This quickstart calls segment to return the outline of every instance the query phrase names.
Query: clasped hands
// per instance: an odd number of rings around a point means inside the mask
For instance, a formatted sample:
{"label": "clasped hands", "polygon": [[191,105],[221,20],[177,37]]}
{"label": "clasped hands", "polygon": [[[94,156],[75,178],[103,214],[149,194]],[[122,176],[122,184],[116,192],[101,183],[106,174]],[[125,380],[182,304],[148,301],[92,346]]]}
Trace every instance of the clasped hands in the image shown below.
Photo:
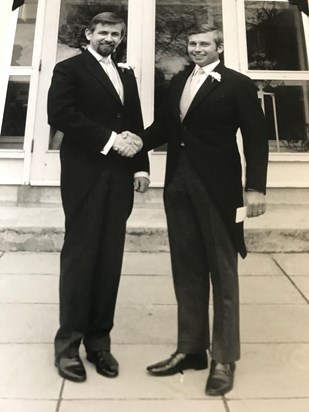
{"label": "clasped hands", "polygon": [[117,135],[115,141],[113,145],[113,149],[120,155],[126,157],[132,157],[143,148],[143,142],[139,136],[135,134],[128,131],[125,131]]}

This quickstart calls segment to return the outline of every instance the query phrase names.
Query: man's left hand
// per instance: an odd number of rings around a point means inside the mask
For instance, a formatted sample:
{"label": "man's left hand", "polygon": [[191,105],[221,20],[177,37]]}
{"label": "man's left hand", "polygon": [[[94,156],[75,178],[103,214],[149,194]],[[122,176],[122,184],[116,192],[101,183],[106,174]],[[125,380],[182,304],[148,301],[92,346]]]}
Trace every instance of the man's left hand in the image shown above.
{"label": "man's left hand", "polygon": [[245,192],[245,197],[247,208],[247,217],[257,217],[265,213],[266,209],[266,203],[265,196],[263,193],[256,191],[252,190]]}
{"label": "man's left hand", "polygon": [[145,193],[148,189],[148,188],[150,181],[145,177],[135,177],[134,180],[134,190],[141,193]]}

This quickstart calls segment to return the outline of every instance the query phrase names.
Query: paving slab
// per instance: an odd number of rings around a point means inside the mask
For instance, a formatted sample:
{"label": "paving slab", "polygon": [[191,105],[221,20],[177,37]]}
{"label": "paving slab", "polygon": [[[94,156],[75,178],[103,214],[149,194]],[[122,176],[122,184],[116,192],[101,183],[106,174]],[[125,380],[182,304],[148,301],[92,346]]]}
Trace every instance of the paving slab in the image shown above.
{"label": "paving slab", "polygon": [[[138,252],[125,252],[124,258],[122,274],[132,274],[136,275],[140,274],[144,275],[148,274],[151,275],[158,274],[160,275],[171,274],[171,269],[170,256],[169,252],[156,253]],[[239,275],[282,275],[283,273],[276,264],[271,254],[263,253],[249,253],[245,259],[239,257],[238,261],[239,271]]]}
{"label": "paving slab", "polygon": [[0,303],[58,303],[59,276],[55,275],[32,275],[0,274]]}
{"label": "paving slab", "polygon": [[[110,401],[131,400],[141,401],[146,400],[204,400],[215,401],[204,395],[204,387],[208,371],[185,371],[183,377],[179,374],[164,378],[155,378],[147,375],[145,367],[149,364],[165,358],[174,350],[171,346],[161,345],[114,345],[113,352],[120,362],[120,374],[118,378],[113,380],[105,378],[97,374],[92,364],[85,361],[87,372],[87,381],[82,384],[76,384],[66,381],[63,394],[63,400],[89,400],[102,399]],[[234,389],[226,396],[230,405],[238,406],[229,400],[246,400],[255,401],[275,398],[285,400],[289,398],[308,398],[309,384],[307,377],[309,350],[309,344],[254,344],[248,345],[242,344],[242,360],[238,362]],[[0,361],[7,372],[0,377],[0,397],[7,400],[28,399],[38,399],[54,400],[58,397],[62,380],[58,375],[53,365],[53,345],[12,345],[0,345]],[[96,412],[98,406],[105,406],[94,402],[93,411]],[[69,407],[69,403],[63,403],[62,407]],[[214,403],[205,403],[205,405],[213,407]],[[81,353],[83,360],[86,354]],[[30,363],[32,367],[29,374]],[[86,412],[92,412],[91,408]]]}
{"label": "paving slab", "polygon": [[[2,372],[0,375],[0,398],[6,400],[28,399],[37,400],[57,400],[59,396],[62,380],[57,374],[53,362],[53,345],[23,344],[0,344],[0,363]],[[50,408],[50,404],[46,403],[47,407]],[[15,409],[11,409],[10,412],[15,412]],[[45,412],[45,408],[40,410]]]}
{"label": "paving slab", "polygon": [[0,411],[3,412],[56,412],[57,401],[53,401],[45,400],[47,401],[28,400],[22,399],[24,400],[6,400],[0,399]]}
{"label": "paving slab", "polygon": [[297,286],[306,297],[308,300],[309,302],[309,276],[293,276],[292,279],[294,281]]}
{"label": "paving slab", "polygon": [[[241,320],[241,331],[242,341],[247,343],[253,342],[285,342],[289,343],[298,342],[309,342],[309,330],[308,326],[309,310],[309,305],[301,304],[268,305],[254,304],[244,304],[240,306]],[[111,335],[114,343],[141,344],[146,343],[162,344],[167,343],[174,344],[176,340],[176,305],[124,305],[120,303],[116,308],[115,325]],[[0,304],[0,342],[49,343],[53,341],[55,331],[58,327],[58,305],[48,304]],[[210,318],[212,318],[212,308],[210,308]]]}
{"label": "paving slab", "polygon": [[309,398],[306,399],[282,399],[262,400],[264,399],[256,400],[248,400],[232,401],[228,401],[229,412],[286,412],[309,412]]}
{"label": "paving slab", "polygon": [[279,265],[288,275],[292,276],[301,275],[305,275],[309,276],[309,253],[290,254],[274,254],[273,256],[275,260]]}
{"label": "paving slab", "polygon": [[55,332],[58,328],[58,305],[48,304],[0,304],[0,343],[51,343],[53,340]]}
{"label": "paving slab", "polygon": [[129,276],[122,276],[119,289],[118,298],[118,304],[130,305],[149,304],[157,304],[176,305],[176,300],[173,285],[173,281],[171,276],[162,276],[158,275],[152,276],[140,276],[142,275],[135,276],[131,275]]}
{"label": "paving slab", "polygon": [[309,342],[309,330],[308,326],[309,312],[309,305],[262,305],[241,305],[240,309],[241,331],[242,342],[261,343],[259,342],[295,343],[300,342],[305,343]]}
{"label": "paving slab", "polygon": [[263,253],[264,254],[258,253],[249,253],[245,259],[242,259],[240,256],[238,259],[239,275],[260,275],[264,276],[281,275],[283,274],[279,267],[275,263],[271,254]]}
{"label": "paving slab", "polygon": [[[309,305],[303,304],[241,304],[240,308],[241,336],[243,342],[248,343],[264,343],[271,342],[286,343],[309,342],[309,330],[308,326],[309,312]],[[176,340],[176,313],[177,309],[175,305],[125,305],[119,304],[116,309],[115,325],[112,334],[114,342],[135,344],[146,343],[162,344],[167,343],[175,344]],[[210,307],[210,320],[212,320],[212,307]]]}
{"label": "paving slab", "polygon": [[119,411],[128,412],[177,412],[187,412],[192,409],[195,412],[226,412],[223,401],[215,400],[186,400],[180,399],[182,400],[125,400],[121,401],[113,400],[107,400],[85,401],[81,400],[75,401],[63,401],[58,412],[121,412]]}
{"label": "paving slab", "polygon": [[[240,276],[239,282],[240,284],[240,303],[245,304],[306,304],[307,302],[292,283],[284,276]],[[171,276],[161,276],[157,275],[153,276],[135,276],[131,275],[122,277],[118,296],[118,304],[156,304],[165,305],[176,304],[176,300],[173,285],[173,281]],[[309,276],[308,278],[308,287],[309,285]]]}
{"label": "paving slab", "polygon": [[51,252],[47,253],[42,252],[38,253],[32,252],[5,252],[0,259],[0,273],[9,274],[9,273],[22,274],[59,274],[60,254]]}
{"label": "paving slab", "polygon": [[[309,344],[260,344],[242,345],[242,356],[241,361],[237,363],[234,390],[225,395],[227,399],[244,400],[264,399],[308,398],[309,390],[308,368],[309,350]],[[259,410],[264,412],[264,408]],[[251,409],[246,410],[251,412]],[[295,412],[299,410],[294,409]]]}
{"label": "paving slab", "polygon": [[[209,371],[201,371],[185,370],[183,377],[179,374],[173,376],[157,378],[147,375],[145,367],[154,362],[167,358],[173,349],[172,347],[163,345],[114,345],[113,352],[120,363],[120,376],[112,381],[97,374],[93,366],[86,362],[87,381],[80,386],[70,382],[65,383],[63,394],[63,400],[81,399],[132,400],[162,400],[166,399],[175,400],[179,399],[202,400],[214,399],[204,395],[205,384]],[[235,385],[233,391],[226,395],[227,400],[254,400],[265,399],[308,398],[309,382],[307,378],[309,345],[295,344],[256,344],[248,345],[242,344],[242,360],[237,363],[237,370],[235,376]]]}
{"label": "paving slab", "polygon": [[[60,254],[57,252],[5,252],[0,259],[0,273],[16,273],[59,274]],[[156,275],[170,275],[171,271],[170,256],[169,252],[156,253],[136,252],[125,252],[124,257],[122,274],[127,275]],[[275,262],[271,254],[267,254],[249,253],[245,259],[239,258],[239,275],[279,275],[283,273]],[[297,254],[301,258],[305,259],[309,254]],[[287,254],[286,260],[288,261],[290,256],[293,257],[293,254]],[[279,256],[286,256],[285,254]]]}
{"label": "paving slab", "polygon": [[[92,364],[85,361],[88,375],[88,381],[80,385],[65,381],[62,404],[57,412],[97,412],[101,411],[118,412],[122,410],[130,412],[187,410],[217,412],[280,412],[308,412],[309,392],[308,370],[309,366],[309,306],[296,287],[309,297],[308,254],[250,254],[245,261],[240,260],[241,322],[242,358],[237,367],[234,390],[226,395],[227,407],[221,398],[209,398],[203,393],[208,371],[185,371],[184,377],[179,374],[172,377],[156,378],[147,375],[145,366],[166,358],[175,350],[176,334],[176,307],[168,253],[126,253],[116,313],[115,326],[112,334],[113,352],[120,362],[120,376],[114,380],[107,379],[97,374]],[[53,338],[58,325],[58,291],[59,253],[4,253],[0,258],[0,369],[6,372],[0,376],[0,412],[55,412],[62,381],[53,365]],[[80,353],[85,357],[83,348]]]}
{"label": "paving slab", "polygon": [[130,274],[139,275],[171,275],[171,270],[170,255],[168,252],[158,253],[147,253],[125,252],[124,256],[122,272],[125,275],[132,275]]}
{"label": "paving slab", "polygon": [[117,304],[114,326],[112,333],[112,341],[116,343],[141,344],[176,344],[176,328],[177,324],[176,315],[177,310],[176,305],[127,305]]}
{"label": "paving slab", "polygon": [[286,277],[280,276],[241,276],[239,280],[240,288],[240,300],[241,304],[273,304],[271,305],[280,304],[306,304],[307,302],[294,286]]}

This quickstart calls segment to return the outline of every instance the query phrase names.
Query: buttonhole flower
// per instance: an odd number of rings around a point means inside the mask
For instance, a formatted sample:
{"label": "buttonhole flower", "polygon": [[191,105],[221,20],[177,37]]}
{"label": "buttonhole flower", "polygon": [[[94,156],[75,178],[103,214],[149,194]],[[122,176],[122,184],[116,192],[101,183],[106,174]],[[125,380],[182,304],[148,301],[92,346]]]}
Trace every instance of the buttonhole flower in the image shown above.
{"label": "buttonhole flower", "polygon": [[217,72],[213,71],[214,72],[210,72],[209,75],[212,77],[211,82],[218,81],[216,82],[221,82],[221,74]]}
{"label": "buttonhole flower", "polygon": [[117,65],[123,72],[125,69],[129,70],[133,68],[127,63],[118,63]]}

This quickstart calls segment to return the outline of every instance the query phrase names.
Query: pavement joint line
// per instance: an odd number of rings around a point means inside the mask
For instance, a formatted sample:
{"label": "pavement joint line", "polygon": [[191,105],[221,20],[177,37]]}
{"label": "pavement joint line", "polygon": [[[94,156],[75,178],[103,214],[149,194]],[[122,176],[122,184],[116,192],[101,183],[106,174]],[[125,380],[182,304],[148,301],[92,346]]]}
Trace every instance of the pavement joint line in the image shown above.
{"label": "pavement joint line", "polygon": [[47,305],[54,306],[59,305],[59,302],[0,302],[0,305],[34,305]]}
{"label": "pavement joint line", "polygon": [[132,401],[140,401],[144,402],[151,401],[175,401],[179,400],[194,401],[199,401],[207,399],[205,400],[212,402],[218,402],[219,398],[218,397],[214,398],[210,398],[210,397],[205,395],[201,395],[201,397],[189,397],[178,399],[173,398],[175,397],[166,397],[162,398],[158,397],[152,398],[153,397],[146,398],[142,397],[126,398],[125,397],[119,398],[115,397],[111,398],[106,397],[104,398],[63,398],[62,401],[67,401],[71,402],[76,401],[84,401],[88,402],[89,401],[94,402],[98,401],[99,402],[106,401],[110,402],[111,401],[121,402]]}
{"label": "pavement joint line", "polygon": [[11,400],[24,401],[36,401],[43,402],[47,401],[54,402],[58,399],[54,398],[43,398],[45,399],[39,398],[34,398],[14,397],[0,397],[0,400],[6,400],[13,401]]}
{"label": "pavement joint line", "polygon": [[[125,308],[136,308],[145,307],[149,308],[166,307],[176,307],[178,303],[154,303],[150,304],[146,303],[141,303],[123,304],[119,303],[118,306]],[[271,303],[273,302],[265,303],[254,302],[252,303],[240,303],[240,307],[255,306],[269,306],[273,307],[280,306],[307,306],[309,302],[297,303],[285,303],[287,302],[279,303]],[[26,305],[31,306],[29,305],[56,306],[60,303],[55,301],[53,302],[10,302],[0,301],[0,305],[15,305],[15,306],[19,305],[23,306]],[[213,303],[210,303],[208,306],[213,307]]]}
{"label": "pavement joint line", "polygon": [[59,412],[60,411],[61,401],[63,400],[62,396],[63,396],[64,387],[65,383],[65,379],[63,379],[62,382],[59,395],[59,398],[58,398],[55,412]]}
{"label": "pavement joint line", "polygon": [[265,401],[272,400],[304,400],[308,399],[309,401],[309,396],[298,396],[292,397],[294,396],[288,397],[284,397],[286,396],[280,397],[272,397],[274,396],[268,397],[252,397],[238,398],[236,397],[230,398],[227,396],[226,398],[228,402],[241,401],[245,400],[248,401],[262,401],[267,400]]}
{"label": "pavement joint line", "polygon": [[[309,345],[309,341],[291,341],[287,342],[283,341],[260,341],[254,342],[242,341],[241,344],[244,345],[269,345],[267,346],[274,345]],[[113,344],[115,346],[149,346],[153,347],[158,346],[168,347],[175,346],[173,341],[168,341],[163,343],[161,342],[156,343],[134,342],[120,342],[114,341]],[[11,345],[29,345],[34,346],[43,345],[47,345],[51,346],[55,343],[51,340],[52,341],[39,342],[41,341],[30,341],[26,342],[18,341],[0,341],[0,346]]]}
{"label": "pavement joint line", "polygon": [[60,276],[58,274],[48,273],[34,273],[22,272],[14,273],[4,272],[0,272],[0,277],[3,276],[23,276],[21,277],[30,276],[47,276],[56,277]]}
{"label": "pavement joint line", "polygon": [[283,273],[284,275],[288,280],[294,287],[302,297],[305,301],[308,305],[309,304],[309,300],[294,281],[283,268],[277,261],[273,256],[273,260],[274,262]]}
{"label": "pavement joint line", "polygon": [[226,398],[224,394],[222,397],[222,398],[224,406],[226,412],[230,412],[230,409]]}

